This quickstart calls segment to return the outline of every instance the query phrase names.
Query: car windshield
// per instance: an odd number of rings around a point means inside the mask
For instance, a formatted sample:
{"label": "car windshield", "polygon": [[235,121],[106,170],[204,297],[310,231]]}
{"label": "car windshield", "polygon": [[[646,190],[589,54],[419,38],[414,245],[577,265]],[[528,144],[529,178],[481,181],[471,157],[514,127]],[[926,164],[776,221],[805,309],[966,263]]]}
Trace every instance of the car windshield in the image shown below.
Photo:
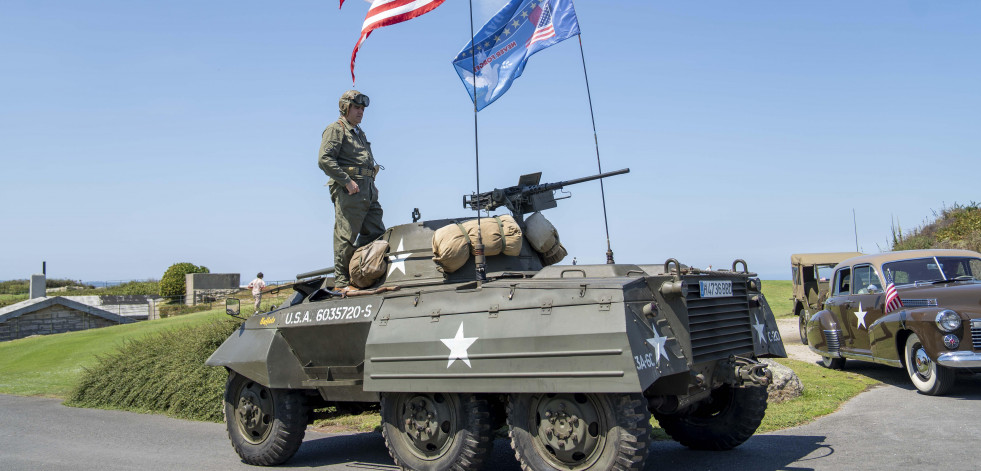
{"label": "car windshield", "polygon": [[898,285],[920,282],[926,282],[950,280],[960,277],[969,277],[977,280],[981,279],[981,259],[969,257],[942,257],[929,257],[889,262],[882,265],[883,271],[888,279]]}

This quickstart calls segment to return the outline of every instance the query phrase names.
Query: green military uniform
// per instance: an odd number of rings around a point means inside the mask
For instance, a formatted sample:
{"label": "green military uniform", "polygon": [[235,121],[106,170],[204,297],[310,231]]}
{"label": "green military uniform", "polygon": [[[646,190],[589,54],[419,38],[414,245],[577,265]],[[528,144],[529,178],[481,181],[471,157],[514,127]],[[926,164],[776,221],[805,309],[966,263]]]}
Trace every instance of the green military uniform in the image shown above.
{"label": "green military uniform", "polygon": [[[319,155],[319,166],[330,178],[329,185],[331,198],[335,208],[334,249],[335,287],[347,286],[350,282],[348,265],[356,247],[367,244],[382,235],[386,229],[382,221],[383,210],[378,201],[378,192],[374,182],[377,167],[364,132],[358,126],[353,126],[342,116],[323,131]],[[353,179],[361,189],[355,195],[349,195],[345,187]]]}

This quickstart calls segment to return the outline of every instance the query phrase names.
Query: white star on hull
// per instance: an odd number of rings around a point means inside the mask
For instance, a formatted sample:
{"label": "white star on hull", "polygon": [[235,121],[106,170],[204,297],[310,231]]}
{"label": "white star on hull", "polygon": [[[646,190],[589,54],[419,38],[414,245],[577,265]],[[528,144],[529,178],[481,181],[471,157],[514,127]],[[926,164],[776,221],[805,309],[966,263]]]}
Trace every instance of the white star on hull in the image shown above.
{"label": "white star on hull", "polygon": [[756,322],[751,325],[756,331],[761,345],[767,343],[766,335],[764,334],[765,324],[760,322],[754,314],[754,321]]}
{"label": "white star on hull", "polygon": [[[388,258],[390,264],[388,272],[389,276],[396,270],[400,270],[404,276],[406,274],[405,267],[405,260],[412,256],[412,253],[405,253],[407,254],[391,255]],[[403,252],[403,239],[400,239],[396,252]]]}
{"label": "white star on hull", "polygon": [[667,337],[659,335],[655,329],[653,338],[646,339],[647,343],[654,347],[656,352],[655,359],[655,364],[659,367],[660,360],[661,356],[670,361],[667,355],[665,346]]}
{"label": "white star on hull", "polygon": [[440,339],[450,350],[447,367],[448,368],[458,359],[464,362],[467,366],[472,368],[471,364],[469,360],[467,350],[479,337],[468,338],[464,337],[463,326],[461,323],[454,338]]}

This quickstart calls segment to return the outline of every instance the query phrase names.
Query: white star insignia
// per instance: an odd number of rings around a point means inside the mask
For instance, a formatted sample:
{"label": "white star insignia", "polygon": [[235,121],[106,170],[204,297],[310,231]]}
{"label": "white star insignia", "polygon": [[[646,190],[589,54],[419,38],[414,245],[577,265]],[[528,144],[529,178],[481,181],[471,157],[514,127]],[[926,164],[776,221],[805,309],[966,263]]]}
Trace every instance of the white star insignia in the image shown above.
{"label": "white star insignia", "polygon": [[[391,275],[396,269],[400,271],[405,275],[406,274],[405,267],[405,260],[414,254],[410,253],[405,253],[407,254],[393,255],[388,256],[388,261],[391,262],[389,268],[388,275]],[[403,252],[403,239],[400,239],[396,252]]]}
{"label": "white star insignia", "polygon": [[865,323],[865,317],[868,311],[864,311],[860,301],[859,309],[854,313],[857,320],[857,324],[856,328],[863,327],[867,330],[869,329]]}
{"label": "white star insignia", "polygon": [[474,337],[470,338],[464,337],[463,327],[462,322],[454,338],[442,339],[441,340],[450,350],[447,367],[448,368],[453,364],[456,359],[462,360],[468,367],[472,367],[469,360],[467,349],[480,337]]}
{"label": "white star insignia", "polygon": [[753,327],[757,332],[758,337],[761,344],[767,343],[766,337],[764,333],[765,324],[760,322],[754,314],[754,320],[756,322],[752,324]]}
{"label": "white star insignia", "polygon": [[654,337],[646,340],[648,344],[654,347],[656,353],[655,358],[655,364],[659,367],[660,358],[663,357],[667,360],[670,360],[666,353],[665,345],[667,337],[659,335],[655,329],[654,331]]}

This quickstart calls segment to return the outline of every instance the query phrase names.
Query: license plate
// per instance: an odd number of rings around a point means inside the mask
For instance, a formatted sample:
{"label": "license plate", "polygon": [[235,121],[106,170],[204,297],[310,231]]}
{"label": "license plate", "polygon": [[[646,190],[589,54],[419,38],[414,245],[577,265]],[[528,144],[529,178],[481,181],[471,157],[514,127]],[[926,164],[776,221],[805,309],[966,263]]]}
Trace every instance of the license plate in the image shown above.
{"label": "license plate", "polygon": [[700,281],[700,297],[704,298],[725,297],[729,297],[733,296],[732,287],[732,281]]}

